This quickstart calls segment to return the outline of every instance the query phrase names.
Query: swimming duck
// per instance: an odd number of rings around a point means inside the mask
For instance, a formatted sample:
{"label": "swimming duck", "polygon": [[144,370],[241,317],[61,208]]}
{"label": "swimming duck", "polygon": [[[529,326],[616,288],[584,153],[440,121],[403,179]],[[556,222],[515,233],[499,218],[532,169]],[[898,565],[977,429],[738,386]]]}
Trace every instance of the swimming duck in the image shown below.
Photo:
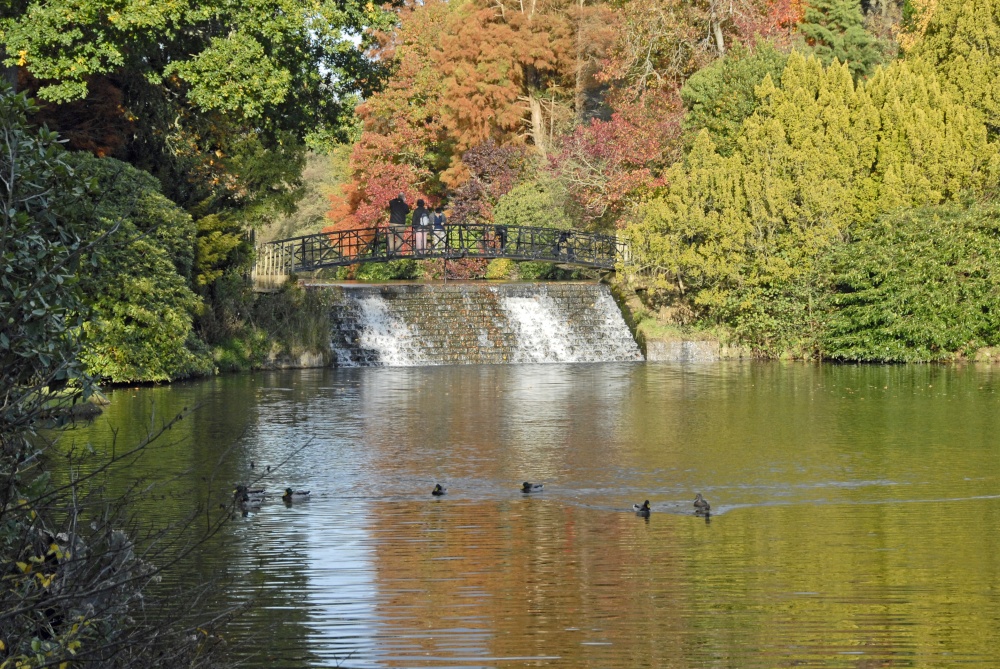
{"label": "swimming duck", "polygon": [[525,493],[538,492],[543,490],[543,483],[532,483],[525,481],[522,485],[521,491]]}
{"label": "swimming duck", "polygon": [[266,492],[264,488],[256,489],[249,489],[246,485],[238,484],[234,491],[234,498],[238,499],[263,500],[266,496]]}
{"label": "swimming duck", "polygon": [[710,505],[708,501],[703,498],[701,493],[697,493],[694,502],[695,511],[696,515],[708,515],[710,512]]}
{"label": "swimming duck", "polygon": [[633,504],[632,507],[636,515],[647,518],[649,517],[651,512],[649,504],[649,500],[646,500],[641,506],[637,504]]}
{"label": "swimming duck", "polygon": [[448,489],[437,483],[432,491],[432,495],[437,496],[441,496],[447,494],[447,490]]}
{"label": "swimming duck", "polygon": [[234,505],[242,511],[246,516],[246,512],[250,510],[256,510],[260,508],[265,498],[264,489],[250,491],[246,486],[238,485],[234,493]]}
{"label": "swimming duck", "polygon": [[283,501],[287,503],[295,501],[304,501],[309,499],[310,491],[301,491],[303,490],[295,491],[289,487],[286,490],[282,497]]}

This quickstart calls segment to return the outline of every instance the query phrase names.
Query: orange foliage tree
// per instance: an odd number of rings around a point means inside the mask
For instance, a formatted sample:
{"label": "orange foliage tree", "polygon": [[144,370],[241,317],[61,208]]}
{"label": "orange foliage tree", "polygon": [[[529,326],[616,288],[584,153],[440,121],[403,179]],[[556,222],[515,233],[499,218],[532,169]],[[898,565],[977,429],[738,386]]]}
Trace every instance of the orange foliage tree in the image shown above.
{"label": "orange foliage tree", "polygon": [[571,127],[578,109],[587,99],[587,91],[601,85],[592,77],[601,23],[595,19],[603,6],[589,6],[581,0],[537,0],[509,5],[491,0],[429,1],[410,5],[401,10],[398,29],[383,37],[378,56],[397,65],[385,89],[357,108],[364,129],[351,157],[352,180],[334,201],[329,215],[335,227],[372,226],[384,220],[387,201],[400,191],[435,202],[469,179],[470,173],[460,156],[489,139],[499,145],[533,145],[540,154],[550,152],[556,134]]}
{"label": "orange foliage tree", "polygon": [[690,75],[727,52],[734,44],[752,44],[762,38],[786,42],[802,11],[798,0],[631,0],[614,12],[611,26],[615,37],[596,77],[608,86],[606,100],[611,114],[577,127],[561,141],[561,149],[550,164],[579,205],[585,223],[605,228],[616,222],[629,203],[647,190],[663,185],[662,171],[682,153],[681,121],[684,113],[678,97],[679,88]]}
{"label": "orange foliage tree", "polygon": [[603,0],[424,0],[413,0],[400,11],[397,29],[382,36],[377,57],[396,66],[385,88],[357,108],[364,128],[351,157],[352,178],[329,212],[335,227],[370,227],[385,221],[387,201],[400,192],[435,203],[443,200],[473,176],[461,156],[485,143],[531,146],[533,155],[546,158],[580,204],[585,221],[614,220],[637,190],[658,184],[657,175],[679,154],[681,109],[676,92],[689,74],[723,54],[730,45],[788,34],[800,10],[797,0],[633,0],[612,4]]}

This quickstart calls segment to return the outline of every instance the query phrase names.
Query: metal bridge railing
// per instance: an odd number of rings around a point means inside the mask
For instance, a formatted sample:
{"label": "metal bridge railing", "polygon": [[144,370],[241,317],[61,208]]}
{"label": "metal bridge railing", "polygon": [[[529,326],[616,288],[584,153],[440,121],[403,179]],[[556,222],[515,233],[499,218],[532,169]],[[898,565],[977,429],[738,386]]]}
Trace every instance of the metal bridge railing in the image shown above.
{"label": "metal bridge railing", "polygon": [[444,230],[428,230],[422,235],[410,227],[400,228],[381,227],[328,232],[280,240],[258,245],[253,278],[258,285],[272,283],[278,286],[289,274],[367,262],[381,262],[404,258],[424,259],[493,258],[545,261],[603,269],[614,269],[616,262],[624,257],[626,248],[615,236],[527,226],[508,226],[488,224],[447,225]]}

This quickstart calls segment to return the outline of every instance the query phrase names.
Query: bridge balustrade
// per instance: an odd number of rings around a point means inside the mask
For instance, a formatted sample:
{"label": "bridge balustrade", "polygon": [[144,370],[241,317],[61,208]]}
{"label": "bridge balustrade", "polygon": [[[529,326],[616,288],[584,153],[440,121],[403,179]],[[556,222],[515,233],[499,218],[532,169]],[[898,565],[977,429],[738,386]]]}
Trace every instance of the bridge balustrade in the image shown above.
{"label": "bridge balustrade", "polygon": [[429,230],[421,237],[412,227],[396,228],[383,227],[334,231],[279,240],[257,246],[257,256],[253,276],[257,284],[280,284],[288,274],[312,271],[324,268],[408,258],[416,259],[503,258],[526,261],[544,261],[610,270],[625,253],[625,246],[613,236],[539,227],[484,224],[446,225],[445,230]]}

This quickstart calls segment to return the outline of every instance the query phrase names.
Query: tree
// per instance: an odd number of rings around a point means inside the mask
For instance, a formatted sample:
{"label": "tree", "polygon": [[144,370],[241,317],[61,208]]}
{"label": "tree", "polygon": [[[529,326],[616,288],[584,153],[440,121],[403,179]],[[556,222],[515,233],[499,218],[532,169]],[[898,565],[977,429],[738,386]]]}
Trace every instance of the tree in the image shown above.
{"label": "tree", "polygon": [[494,221],[494,208],[500,199],[511,191],[520,179],[526,168],[526,156],[524,150],[518,147],[502,147],[491,141],[487,141],[482,144],[466,151],[462,157],[463,162],[468,168],[471,174],[469,179],[454,193],[451,202],[450,223],[488,223]]}
{"label": "tree", "polygon": [[19,68],[19,81],[47,104],[38,117],[69,136],[73,148],[116,157],[157,176],[167,196],[197,217],[232,210],[245,212],[244,222],[275,207],[287,209],[303,163],[303,140],[317,133],[344,136],[358,95],[369,95],[381,83],[382,67],[363,55],[370,42],[366,27],[388,25],[395,15],[359,1],[253,0],[157,3],[123,3],[106,0],[22,0],[0,11],[0,29],[6,49],[6,65]]}
{"label": "tree", "polygon": [[916,38],[916,44],[906,52],[907,58],[918,57],[930,62],[938,71],[945,86],[958,94],[965,103],[981,112],[994,138],[1000,136],[1000,80],[997,76],[1000,65],[1000,3],[996,0],[975,0],[969,1],[939,0],[934,6],[926,8],[922,16],[925,25],[922,36]]}
{"label": "tree", "polygon": [[668,91],[650,91],[644,98],[625,104],[611,115],[609,120],[591,119],[590,123],[579,127],[563,139],[561,152],[551,161],[556,172],[580,207],[583,223],[607,229],[612,228],[622,212],[643,194],[662,185],[663,181],[656,175],[680,154],[680,122],[682,113],[678,99]]}
{"label": "tree", "polygon": [[809,0],[806,6],[804,18],[798,29],[806,38],[813,51],[825,66],[835,61],[848,64],[855,78],[869,75],[884,58],[877,41],[864,27],[864,17],[861,11],[860,0]]}
{"label": "tree", "polygon": [[740,0],[735,2],[664,0],[643,1],[633,0],[625,3],[616,14],[616,39],[605,60],[601,78],[613,86],[617,95],[629,100],[640,98],[649,90],[678,88],[692,74],[725,54],[735,45],[753,46],[760,38],[785,40],[800,17],[800,6],[798,0]]}
{"label": "tree", "polygon": [[816,58],[791,54],[778,89],[768,76],[760,87],[761,107],[745,121],[734,153],[728,158],[717,153],[706,130],[700,133],[686,159],[667,171],[664,192],[645,203],[641,221],[627,228],[636,270],[664,300],[681,299],[698,309],[702,315],[732,324],[742,337],[772,352],[787,344],[790,338],[816,325],[813,306],[818,295],[817,260],[832,246],[845,240],[851,225],[873,221],[880,215],[898,208],[938,204],[988,192],[997,185],[1000,156],[977,115],[941,89],[934,72],[924,64],[896,62],[856,87],[846,64],[824,68]]}
{"label": "tree", "polygon": [[605,6],[578,0],[540,0],[527,4],[494,3],[481,0],[418,2],[401,10],[399,28],[383,37],[378,57],[396,66],[383,91],[368,98],[357,110],[365,128],[351,158],[352,182],[345,186],[343,196],[335,199],[330,215],[337,227],[371,226],[383,220],[386,202],[399,191],[437,201],[470,178],[470,168],[461,161],[463,153],[490,140],[498,145],[532,145],[540,156],[553,152],[558,136],[572,127],[573,122],[599,106],[595,92],[602,85],[594,79],[594,70],[608,36]]}
{"label": "tree", "polygon": [[768,75],[773,82],[779,82],[788,56],[766,42],[758,45],[752,52],[741,47],[733,48],[727,55],[695,73],[685,82],[680,92],[686,111],[683,123],[684,129],[693,136],[702,129],[707,130],[718,152],[727,157],[736,149],[736,142],[744,121],[756,110],[759,102],[755,91]]}

